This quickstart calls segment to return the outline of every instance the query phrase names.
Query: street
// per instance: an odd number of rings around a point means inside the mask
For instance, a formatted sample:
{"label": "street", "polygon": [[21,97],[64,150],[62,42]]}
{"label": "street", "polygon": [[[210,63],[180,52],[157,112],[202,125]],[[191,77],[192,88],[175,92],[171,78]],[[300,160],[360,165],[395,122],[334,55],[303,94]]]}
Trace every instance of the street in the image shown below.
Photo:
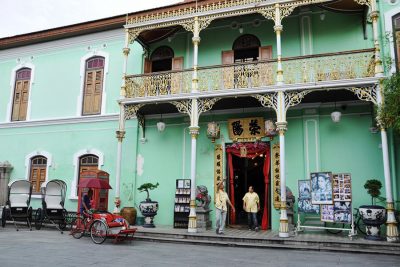
{"label": "street", "polygon": [[187,245],[136,241],[113,244],[110,239],[101,245],[94,244],[89,237],[84,237],[79,240],[75,239],[67,233],[62,234],[54,230],[30,231],[23,227],[18,233],[10,223],[4,228],[0,228],[0,267],[17,266],[123,266],[227,266],[231,267],[238,266],[305,266],[309,267],[318,266],[357,266],[370,267],[383,266],[388,267],[393,266],[400,267],[400,257],[383,255],[305,251],[278,249],[253,249],[231,247]]}

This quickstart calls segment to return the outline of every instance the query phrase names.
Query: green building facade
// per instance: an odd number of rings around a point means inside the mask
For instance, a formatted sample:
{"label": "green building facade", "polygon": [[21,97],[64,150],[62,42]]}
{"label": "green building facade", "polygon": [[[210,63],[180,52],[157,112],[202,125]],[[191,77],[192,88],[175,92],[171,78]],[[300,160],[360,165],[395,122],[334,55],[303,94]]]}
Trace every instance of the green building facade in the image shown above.
{"label": "green building facade", "polygon": [[[86,163],[109,173],[111,187],[109,205],[113,210],[115,196],[121,199],[121,207],[138,205],[146,196],[135,189],[145,182],[160,183],[159,187],[149,194],[160,203],[155,225],[173,225],[176,179],[189,179],[208,188],[213,203],[215,187],[215,148],[220,146],[223,150],[237,141],[230,138],[228,120],[261,117],[278,123],[277,136],[238,141],[242,143],[263,142],[271,147],[281,144],[284,135],[284,166],[274,170],[272,151],[267,206],[270,221],[267,228],[282,231],[281,207],[274,207],[274,175],[284,176],[286,185],[298,198],[298,181],[308,179],[312,172],[350,173],[352,178],[352,204],[354,208],[370,202],[370,198],[363,186],[367,179],[378,179],[383,183],[382,196],[387,197],[381,133],[374,118],[374,104],[379,104],[379,78],[396,70],[397,54],[395,17],[400,13],[399,1],[367,1],[367,5],[345,0],[343,6],[316,1],[287,1],[276,5],[270,1],[200,1],[197,13],[193,2],[188,1],[164,8],[130,14],[127,24],[124,16],[68,26],[69,34],[56,29],[0,39],[0,161],[7,161],[13,166],[9,180],[32,179],[32,158],[46,157],[46,165],[38,167],[43,180],[62,179],[68,184],[66,208],[72,211],[77,209],[77,185],[80,170]],[[388,160],[393,201],[400,201],[400,138],[388,129]],[[101,57],[103,64],[93,71],[102,70],[102,80],[93,80],[95,91],[100,89],[100,99],[88,95],[88,60]],[[234,161],[235,174],[240,181],[246,171],[246,185],[259,182],[252,180],[251,164],[259,164],[253,159]],[[28,95],[21,88],[21,104],[16,104],[16,92],[19,81],[17,73],[22,69],[30,69]],[[220,128],[220,137],[213,142],[207,135],[208,122],[217,122]],[[231,190],[227,155],[223,153],[222,168],[227,190]],[[90,98],[98,108],[98,112],[86,112],[84,101]],[[41,205],[38,193],[32,195],[32,207],[37,208]],[[340,122],[334,123],[331,118],[332,111],[341,111]],[[159,131],[156,124],[161,120],[167,125],[164,131]],[[235,181],[235,190],[243,191],[243,183]],[[85,156],[93,156],[95,162],[81,162]],[[373,22],[375,11],[379,11],[376,26]],[[384,73],[379,73],[380,57]],[[18,108],[25,116],[15,115]],[[255,189],[260,193],[264,191],[263,187]],[[214,222],[213,204],[211,216]],[[374,37],[374,26],[378,34]]]}

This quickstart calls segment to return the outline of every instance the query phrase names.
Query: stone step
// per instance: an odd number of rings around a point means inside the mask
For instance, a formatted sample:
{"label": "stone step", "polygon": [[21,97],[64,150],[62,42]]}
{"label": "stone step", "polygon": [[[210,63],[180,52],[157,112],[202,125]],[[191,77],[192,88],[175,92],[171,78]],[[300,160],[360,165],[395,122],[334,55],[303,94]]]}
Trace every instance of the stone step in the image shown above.
{"label": "stone step", "polygon": [[400,244],[392,244],[384,242],[376,242],[376,244],[371,244],[370,242],[364,243],[363,242],[353,243],[351,241],[345,242],[327,241],[282,239],[278,238],[249,238],[226,236],[221,236],[206,234],[199,235],[195,234],[160,233],[154,232],[142,232],[138,231],[135,235],[136,240],[143,240],[157,242],[185,243],[192,244],[211,245],[262,248],[279,248],[304,250],[325,251],[347,252],[360,253],[371,253],[391,255],[400,255]]}

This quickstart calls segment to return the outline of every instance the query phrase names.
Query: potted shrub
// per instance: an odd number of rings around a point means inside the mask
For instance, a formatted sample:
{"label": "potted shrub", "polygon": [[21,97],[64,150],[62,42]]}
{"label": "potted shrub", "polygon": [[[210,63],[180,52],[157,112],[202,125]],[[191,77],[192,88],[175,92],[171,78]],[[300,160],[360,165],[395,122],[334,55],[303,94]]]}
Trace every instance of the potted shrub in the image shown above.
{"label": "potted shrub", "polygon": [[145,222],[143,226],[144,227],[150,228],[154,228],[155,226],[153,222],[153,217],[157,214],[158,208],[158,203],[157,201],[153,201],[151,200],[149,195],[149,191],[152,190],[156,189],[158,187],[159,183],[155,184],[149,183],[144,183],[138,188],[137,189],[141,192],[146,192],[147,196],[145,201],[141,201],[139,205],[139,209],[142,214],[145,218]]}
{"label": "potted shrub", "polygon": [[363,205],[359,207],[359,211],[362,217],[363,221],[366,226],[366,234],[367,234],[365,238],[371,240],[381,240],[380,233],[380,226],[385,223],[386,219],[386,210],[383,206],[376,205],[374,200],[380,196],[380,190],[382,187],[382,183],[378,180],[373,179],[365,181],[364,188],[367,189],[367,193],[371,196],[371,205]]}

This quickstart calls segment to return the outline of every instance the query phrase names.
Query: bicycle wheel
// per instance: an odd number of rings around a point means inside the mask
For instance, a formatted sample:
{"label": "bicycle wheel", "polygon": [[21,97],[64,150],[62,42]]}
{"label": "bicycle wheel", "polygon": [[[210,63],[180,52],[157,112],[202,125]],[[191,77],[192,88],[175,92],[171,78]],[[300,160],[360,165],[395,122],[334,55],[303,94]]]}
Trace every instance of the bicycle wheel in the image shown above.
{"label": "bicycle wheel", "polygon": [[41,210],[40,208],[36,210],[35,215],[35,228],[36,230],[40,230],[42,226],[43,221],[43,217],[44,217],[42,212],[42,208]]}
{"label": "bicycle wheel", "polygon": [[92,241],[97,244],[101,244],[106,240],[107,236],[107,226],[103,221],[99,220],[95,220],[92,224],[90,228],[90,233]]}
{"label": "bicycle wheel", "polygon": [[336,229],[326,229],[327,232],[334,234],[338,234],[342,232],[343,230],[341,229],[345,228],[345,224],[343,223],[328,222],[324,222],[324,226],[326,227],[333,228],[338,228]]}
{"label": "bicycle wheel", "polygon": [[7,218],[8,211],[4,206],[2,213],[2,222],[1,220],[2,227],[5,227]]}
{"label": "bicycle wheel", "polygon": [[84,221],[81,217],[77,217],[76,219],[71,222],[71,227],[70,233],[74,238],[79,239],[84,235],[85,231],[85,225]]}
{"label": "bicycle wheel", "polygon": [[362,216],[358,217],[357,221],[356,222],[356,229],[364,235],[366,235],[366,226],[363,221],[361,217]]}

